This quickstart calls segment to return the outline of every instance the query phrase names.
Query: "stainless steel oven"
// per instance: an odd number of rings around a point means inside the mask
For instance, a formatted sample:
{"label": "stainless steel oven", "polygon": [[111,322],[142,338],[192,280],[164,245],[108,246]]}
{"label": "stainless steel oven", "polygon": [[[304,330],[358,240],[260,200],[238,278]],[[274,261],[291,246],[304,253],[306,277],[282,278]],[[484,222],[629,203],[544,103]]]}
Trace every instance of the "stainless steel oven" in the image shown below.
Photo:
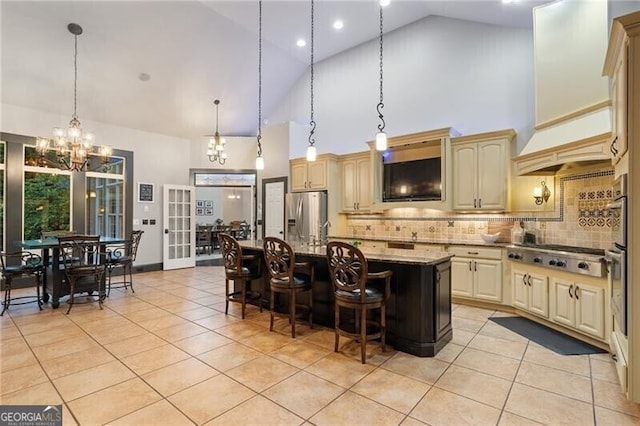
{"label": "stainless steel oven", "polygon": [[608,276],[611,289],[611,306],[613,315],[618,329],[626,336],[628,320],[627,314],[628,310],[627,297],[628,293],[627,282],[627,175],[623,174],[614,182],[613,191],[613,201],[607,206],[611,213],[612,221],[612,248],[605,251],[605,256],[608,266]]}

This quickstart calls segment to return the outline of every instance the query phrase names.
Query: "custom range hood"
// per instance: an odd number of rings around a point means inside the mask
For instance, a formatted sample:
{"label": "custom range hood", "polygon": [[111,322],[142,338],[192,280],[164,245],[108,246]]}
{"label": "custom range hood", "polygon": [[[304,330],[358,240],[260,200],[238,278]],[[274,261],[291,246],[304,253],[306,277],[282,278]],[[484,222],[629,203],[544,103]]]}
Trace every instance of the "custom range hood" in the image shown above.
{"label": "custom range hood", "polygon": [[608,40],[608,16],[606,0],[579,1],[560,0],[534,9],[534,50],[536,105],[536,120],[535,133],[520,153],[513,160],[515,171],[518,175],[548,174],[572,167],[610,161],[609,148],[612,128],[608,78],[601,76]]}

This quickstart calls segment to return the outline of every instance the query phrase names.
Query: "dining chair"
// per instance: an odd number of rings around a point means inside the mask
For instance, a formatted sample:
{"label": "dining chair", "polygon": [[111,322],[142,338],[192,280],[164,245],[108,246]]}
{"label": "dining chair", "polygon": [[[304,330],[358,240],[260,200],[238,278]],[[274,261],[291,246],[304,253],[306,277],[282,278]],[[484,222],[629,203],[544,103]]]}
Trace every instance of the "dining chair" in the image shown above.
{"label": "dining chair", "polygon": [[[296,262],[294,252],[289,244],[282,240],[274,237],[265,237],[263,245],[266,268],[270,276],[270,331],[273,331],[275,316],[288,317],[291,327],[291,335],[294,339],[296,335],[296,319],[299,309],[306,309],[310,327],[313,328],[313,285],[315,281],[315,262]],[[284,313],[277,312],[275,306],[275,297],[276,293],[288,294],[288,312]],[[298,304],[296,300],[296,295],[302,292],[308,292],[308,302],[307,306]]]}
{"label": "dining chair", "polygon": [[[245,319],[246,301],[257,301],[261,313],[262,311],[262,293],[251,291],[251,281],[262,277],[261,265],[260,258],[255,255],[243,255],[242,249],[237,240],[230,235],[225,233],[220,233],[219,238],[221,249],[223,262],[225,269],[225,297],[226,301],[225,306],[225,314],[228,314],[229,302],[237,302],[242,304],[242,319]],[[234,281],[234,287],[233,291],[230,290],[229,281]],[[240,282],[238,290],[236,284],[237,280]]]}
{"label": "dining chair", "polygon": [[[13,301],[20,300],[31,299],[26,301],[22,301],[12,304],[19,305],[37,302],[40,310],[42,310],[42,302],[40,294],[40,288],[42,280],[42,276],[45,271],[41,256],[27,251],[23,251],[10,254],[4,252],[0,253],[0,262],[2,274],[2,278],[4,282],[3,288],[4,294],[3,308],[0,316],[4,315],[5,312]],[[35,279],[36,287],[36,296],[21,296],[12,298],[11,294],[13,278],[27,277]]]}
{"label": "dining chair", "polygon": [[[132,274],[133,264],[136,259],[139,244],[144,231],[140,230],[133,230],[131,236],[124,244],[107,247],[107,255],[106,259],[107,273],[107,298],[112,288],[124,288],[125,290],[130,286],[133,293],[135,293],[133,286],[133,279]],[[117,268],[122,268],[122,280],[117,282],[112,282],[113,271]]]}
{"label": "dining chair", "polygon": [[[375,273],[369,272],[367,259],[357,247],[343,242],[329,242],[326,248],[329,274],[334,287],[335,305],[335,344],[334,351],[338,352],[340,336],[349,337],[360,342],[362,363],[366,364],[366,342],[372,340],[380,338],[383,352],[385,351],[386,317],[386,303],[390,294],[391,270]],[[352,328],[346,328],[352,321],[341,321],[340,312],[341,308],[354,310],[354,318]],[[379,320],[368,319],[368,311],[379,308],[380,312]],[[384,280],[384,286],[373,286],[372,280]],[[368,334],[368,326],[377,329],[373,332]]]}
{"label": "dining chair", "polygon": [[87,292],[92,296],[95,291],[97,291],[97,301],[93,296],[91,302],[98,301],[100,309],[103,309],[102,305],[103,301],[106,296],[105,289],[106,258],[107,254],[101,251],[100,237],[88,235],[73,235],[75,236],[59,237],[58,239],[59,249],[64,272],[64,276],[69,286],[69,306],[67,312],[68,315],[75,301],[75,293]]}
{"label": "dining chair", "polygon": [[198,249],[200,249],[202,254],[211,254],[213,249],[212,232],[213,226],[198,226],[196,230],[196,253],[198,253]]}

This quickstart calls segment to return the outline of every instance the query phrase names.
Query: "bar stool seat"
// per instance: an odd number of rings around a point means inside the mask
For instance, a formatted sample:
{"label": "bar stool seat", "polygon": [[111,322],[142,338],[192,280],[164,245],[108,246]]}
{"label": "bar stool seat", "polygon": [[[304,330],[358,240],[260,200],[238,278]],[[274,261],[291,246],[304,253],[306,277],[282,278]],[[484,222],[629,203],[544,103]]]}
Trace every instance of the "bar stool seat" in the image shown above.
{"label": "bar stool seat", "polygon": [[[40,294],[40,288],[42,280],[42,275],[45,271],[41,256],[27,251],[17,252],[18,253],[9,254],[4,252],[0,253],[0,259],[4,284],[3,286],[4,294],[3,308],[0,316],[4,315],[11,304],[20,305],[30,303],[37,303],[40,310],[42,310],[42,302]],[[20,277],[31,277],[35,278],[36,286],[36,296],[27,296],[11,297],[11,292],[14,278]],[[16,303],[17,299],[21,301]]]}

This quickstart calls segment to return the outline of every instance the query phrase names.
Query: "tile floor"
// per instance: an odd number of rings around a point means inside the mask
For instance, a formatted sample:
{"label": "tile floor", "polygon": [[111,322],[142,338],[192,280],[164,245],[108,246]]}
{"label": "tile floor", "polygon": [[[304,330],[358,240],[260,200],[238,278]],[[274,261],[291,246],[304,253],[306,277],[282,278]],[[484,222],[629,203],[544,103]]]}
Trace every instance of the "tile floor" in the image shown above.
{"label": "tile floor", "polygon": [[276,321],[277,332],[268,332],[269,314],[251,306],[244,322],[239,317],[239,305],[232,303],[229,316],[224,315],[224,281],[221,267],[198,267],[193,269],[135,274],[136,294],[113,291],[101,312],[96,304],[74,306],[68,317],[63,309],[38,311],[35,304],[13,307],[0,320],[0,404],[64,404],[64,425],[99,425],[283,424],[524,425],[534,424],[603,425],[640,424],[640,405],[627,402],[621,394],[613,366],[607,354],[586,356],[559,356],[487,320],[497,312],[458,305],[453,308],[454,339],[434,358],[419,358],[389,349],[383,354],[378,344],[370,344],[366,366],[359,362],[359,348],[355,342],[344,342],[339,353],[333,353],[333,330],[298,325],[299,338],[290,339],[287,320]]}

